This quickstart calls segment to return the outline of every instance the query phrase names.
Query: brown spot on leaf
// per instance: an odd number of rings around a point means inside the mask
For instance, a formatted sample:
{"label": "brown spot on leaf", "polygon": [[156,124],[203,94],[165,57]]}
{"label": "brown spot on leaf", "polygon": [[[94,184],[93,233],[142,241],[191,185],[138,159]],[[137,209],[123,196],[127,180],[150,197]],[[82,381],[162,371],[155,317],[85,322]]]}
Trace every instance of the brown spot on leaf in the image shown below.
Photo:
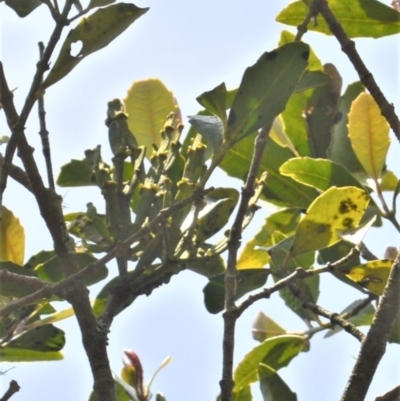
{"label": "brown spot on leaf", "polygon": [[339,205],[339,213],[343,214],[348,213],[352,210],[355,211],[357,210],[357,206],[349,197],[348,199],[341,201]]}
{"label": "brown spot on leaf", "polygon": [[342,224],[345,228],[350,229],[353,227],[354,219],[350,218],[345,218],[344,220],[343,218]]}
{"label": "brown spot on leaf", "polygon": [[304,51],[301,55],[301,58],[304,60],[308,60],[309,56],[309,52],[310,54],[309,50]]}

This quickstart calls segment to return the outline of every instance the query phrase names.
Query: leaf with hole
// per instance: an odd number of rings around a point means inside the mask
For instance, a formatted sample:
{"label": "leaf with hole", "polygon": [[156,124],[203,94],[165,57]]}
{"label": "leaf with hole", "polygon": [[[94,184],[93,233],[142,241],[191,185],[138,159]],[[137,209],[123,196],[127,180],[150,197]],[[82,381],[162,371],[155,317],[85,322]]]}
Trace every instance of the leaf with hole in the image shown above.
{"label": "leaf with hole", "polygon": [[[66,76],[75,66],[87,56],[103,48],[107,45],[124,31],[138,18],[148,11],[148,8],[139,8],[133,4],[125,3],[120,3],[104,8],[98,9],[92,14],[82,19],[77,26],[77,27],[71,30],[63,44],[58,57],[43,84],[43,89],[47,88]],[[71,56],[71,45],[81,41],[82,47],[79,53],[75,56]]]}

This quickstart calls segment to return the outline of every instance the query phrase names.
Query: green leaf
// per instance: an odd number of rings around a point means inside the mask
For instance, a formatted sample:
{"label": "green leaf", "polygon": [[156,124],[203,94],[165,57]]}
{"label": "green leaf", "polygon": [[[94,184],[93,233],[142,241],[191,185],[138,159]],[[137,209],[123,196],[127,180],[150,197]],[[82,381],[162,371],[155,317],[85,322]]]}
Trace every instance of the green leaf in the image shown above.
{"label": "green leaf", "polygon": [[309,46],[301,42],[292,42],[284,45],[270,52],[264,53],[254,65],[246,69],[229,114],[226,136],[227,141],[237,142],[270,122],[283,111],[287,102],[308,64]]}
{"label": "green leaf", "polygon": [[252,335],[254,339],[261,342],[269,338],[278,336],[286,334],[286,330],[280,326],[272,319],[266,315],[262,312],[259,312],[256,317],[253,323],[252,330]]}
{"label": "green leaf", "polygon": [[[35,271],[39,277],[43,280],[48,281],[54,283],[62,281],[65,277],[61,267],[61,264],[58,257],[54,255],[54,257],[50,259],[43,263],[36,266]],[[92,274],[89,276],[84,278],[83,281],[87,286],[91,285],[100,281],[107,277],[108,273],[107,266],[103,265]],[[78,252],[76,255],[77,261],[80,269],[84,269],[88,265],[97,261],[97,259],[90,254],[82,252]]]}
{"label": "green leaf", "polygon": [[322,86],[324,86],[330,82],[329,75],[321,71],[310,71],[306,70],[295,88],[294,93],[296,93]]}
{"label": "green leaf", "polygon": [[5,0],[5,4],[11,8],[16,12],[18,16],[22,18],[28,15],[29,14],[38,7],[43,4],[41,0]]}
{"label": "green leaf", "polygon": [[276,371],[267,365],[261,363],[258,368],[258,372],[260,383],[260,387],[263,398],[264,401],[297,401],[296,393],[293,393],[287,385],[276,372]]}
{"label": "green leaf", "polygon": [[88,6],[88,8],[102,7],[106,6],[115,2],[117,0],[90,0],[90,2]]}
{"label": "green leaf", "polygon": [[[58,57],[43,84],[43,89],[47,88],[66,76],[77,64],[90,54],[106,46],[130,26],[135,20],[148,11],[148,8],[139,8],[133,4],[125,3],[120,3],[104,8],[99,9],[89,16],[82,19],[76,27],[70,31],[61,49]],[[71,44],[82,42],[82,47],[78,55],[74,56],[71,55]]]}
{"label": "green leaf", "polygon": [[0,348],[0,362],[24,362],[45,361],[49,361],[62,360],[64,355],[61,352],[51,351],[46,352],[14,348]]}
{"label": "green leaf", "polygon": [[234,391],[238,391],[239,389],[259,380],[258,371],[259,364],[262,363],[267,365],[272,369],[277,370],[288,365],[291,360],[300,353],[306,340],[302,336],[294,335],[282,335],[265,340],[264,342],[254,348],[245,357],[239,364],[234,374]]}
{"label": "green leaf", "polygon": [[207,249],[213,246],[206,244],[201,244],[201,248],[205,255],[194,258],[192,258],[187,262],[187,266],[186,268],[196,273],[203,275],[207,277],[212,277],[222,273],[225,271],[225,266],[224,259],[218,254],[214,254],[210,256],[207,256]]}
{"label": "green leaf", "polygon": [[[261,162],[260,171],[268,171],[267,180],[262,192],[263,198],[271,202],[281,205],[294,206],[306,209],[319,194],[313,189],[298,183],[288,177],[282,176],[279,171],[280,166],[295,155],[287,148],[279,146],[273,140],[269,140]],[[244,180],[246,178],[253,152],[254,146],[254,136],[251,135],[240,142],[230,149],[220,166],[228,175]]]}
{"label": "green leaf", "polygon": [[[399,12],[376,0],[355,0],[351,1],[345,0],[329,0],[329,6],[347,34],[350,38],[363,37],[368,37],[377,38],[395,34],[400,32]],[[284,9],[275,19],[279,22],[296,27],[303,22],[308,9],[307,5],[302,1],[296,1]],[[308,29],[330,35],[332,34],[323,17],[319,13],[316,24],[309,24]]]}
{"label": "green leaf", "polygon": [[[9,282],[0,282],[0,295],[4,296],[21,298],[35,291],[35,289],[30,286],[26,284]],[[7,261],[8,262],[0,262],[0,270],[7,270],[12,273],[17,274],[24,276],[31,277],[36,277],[36,274],[29,269],[23,266]]]}
{"label": "green leaf", "polygon": [[[203,288],[205,306],[209,313],[215,314],[224,310],[225,296],[225,272],[224,274],[220,274],[211,278],[208,284]],[[247,293],[261,287],[265,284],[270,273],[269,269],[258,269],[243,269],[238,271],[237,276],[237,287],[235,299],[238,299]]]}
{"label": "green leaf", "polygon": [[344,166],[351,172],[362,172],[364,171],[355,154],[351,146],[351,143],[348,136],[348,115],[352,103],[358,96],[358,95],[364,91],[364,87],[361,82],[355,82],[348,86],[344,94],[340,99],[335,118],[335,123],[332,129],[331,138],[331,143],[327,151],[328,158],[335,162]]}
{"label": "green leaf", "polygon": [[226,110],[227,108],[227,92],[226,87],[224,82],[216,87],[212,90],[204,93],[197,97],[196,100],[207,110],[212,113],[216,116],[220,118],[224,124],[227,122]]}
{"label": "green leaf", "polygon": [[147,79],[134,82],[128,91],[126,98],[124,99],[125,109],[128,114],[128,125],[140,145],[145,146],[148,150],[147,158],[151,155],[150,151],[154,144],[158,147],[161,140],[161,130],[163,130],[164,125],[169,114],[173,112],[179,116],[180,114],[179,108],[176,103],[172,92],[168,90],[162,82],[158,79]]}
{"label": "green leaf", "polygon": [[200,216],[197,221],[196,228],[196,243],[200,243],[206,240],[219,231],[227,224],[232,213],[239,199],[239,194],[237,190],[233,188],[216,188],[205,197],[206,201],[213,202],[212,206],[202,214]]}
{"label": "green leaf", "polygon": [[64,331],[50,324],[42,326],[39,326],[22,334],[16,338],[7,343],[7,348],[14,348],[37,351],[44,352],[53,351],[59,351],[65,346],[65,336]]}
{"label": "green leaf", "polygon": [[204,136],[211,145],[214,150],[218,149],[222,145],[223,139],[223,134],[224,128],[222,120],[218,117],[214,116],[207,116],[196,115],[192,116],[189,116],[189,123],[203,136]]}
{"label": "green leaf", "polygon": [[[233,391],[232,394],[232,401],[252,401],[253,399],[250,386],[246,386],[241,388],[237,391]],[[219,397],[217,401],[221,401]]]}
{"label": "green leaf", "polygon": [[355,179],[353,175],[342,166],[329,160],[323,159],[315,159],[307,157],[301,158],[292,158],[283,164],[280,169],[281,174],[288,176],[301,183],[324,191],[333,186],[341,187],[346,186],[353,186],[363,189],[362,185]]}
{"label": "green leaf", "polygon": [[245,246],[238,260],[237,265],[237,269],[254,268],[258,267],[260,268],[264,267],[269,261],[269,254],[263,250],[257,250],[256,247],[268,247],[274,245],[273,240],[273,235],[276,230],[287,235],[293,234],[298,224],[300,213],[299,209],[283,209],[272,214],[265,220],[264,224],[259,231]]}
{"label": "green leaf", "polygon": [[57,179],[57,184],[61,187],[70,187],[89,186],[93,186],[97,184],[91,179],[92,173],[85,160],[77,160],[73,159],[68,163],[62,166],[60,173]]}
{"label": "green leaf", "polygon": [[357,227],[364,213],[369,201],[369,196],[361,189],[354,187],[331,187],[317,198],[310,206],[305,215],[298,225],[290,252],[288,256],[293,257],[304,253],[321,249],[334,244],[342,239],[337,232],[351,229]]}
{"label": "green leaf", "polygon": [[380,109],[370,94],[366,93],[361,93],[353,102],[348,116],[349,120],[348,128],[351,145],[358,159],[365,170],[372,179],[377,182],[381,175],[382,170],[385,164],[386,157],[390,142],[389,133],[389,125],[385,118],[381,115]]}
{"label": "green leaf", "polygon": [[324,64],[324,71],[329,75],[330,79],[329,84],[316,88],[307,102],[307,107],[305,113],[308,135],[312,154],[316,157],[327,158],[327,150],[331,141],[331,130],[335,121],[336,111],[341,91],[342,79],[336,68],[333,64]]}

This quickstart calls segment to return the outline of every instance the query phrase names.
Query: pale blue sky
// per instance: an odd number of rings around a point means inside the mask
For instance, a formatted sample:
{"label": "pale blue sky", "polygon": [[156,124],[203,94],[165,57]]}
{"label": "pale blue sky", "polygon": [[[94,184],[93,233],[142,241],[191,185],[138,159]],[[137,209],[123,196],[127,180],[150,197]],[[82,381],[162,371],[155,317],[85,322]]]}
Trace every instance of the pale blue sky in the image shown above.
{"label": "pale blue sky", "polygon": [[[295,30],[275,22],[275,15],[290,1],[246,0],[221,0],[171,1],[139,0],[135,5],[151,9],[107,47],[84,60],[64,79],[47,91],[45,100],[55,174],[71,158],[82,159],[84,150],[101,144],[104,157],[108,155],[107,129],[104,123],[107,102],[115,97],[123,97],[133,81],[158,76],[177,98],[184,116],[196,114],[200,107],[194,98],[224,81],[230,89],[237,87],[245,68],[254,63],[263,52],[276,47],[281,29]],[[160,373],[153,385],[153,392],[161,391],[169,401],[214,401],[218,393],[221,367],[222,318],[207,313],[203,305],[202,290],[207,281],[203,278],[187,271],[172,279],[169,285],[156,290],[150,297],[142,297],[116,319],[110,338],[109,353],[113,371],[119,373],[121,366],[122,349],[129,348],[137,352],[142,361],[147,379],[167,355],[173,356],[172,363]],[[33,399],[67,401],[88,399],[92,381],[87,361],[83,358],[79,334],[73,318],[58,325],[67,331],[67,344],[64,350],[65,358],[62,362],[21,364],[1,364],[0,370],[16,367],[0,379],[0,395],[4,392],[12,378],[19,382],[22,391],[13,396],[12,401],[25,401]],[[302,354],[280,372],[300,401],[313,400],[335,401],[339,399],[358,352],[358,342],[347,334],[342,333],[324,340],[320,334],[313,338],[310,352]],[[53,24],[46,8],[42,6],[25,19],[19,19],[14,12],[0,3],[1,42],[0,55],[10,87],[16,87],[15,100],[19,110],[27,93],[38,56],[37,41],[48,41]],[[357,45],[362,56],[391,103],[399,105],[397,71],[398,61],[398,43],[395,36],[378,40],[359,39]],[[51,249],[51,240],[33,204],[33,197],[9,180],[4,202],[21,220],[27,233],[26,258],[43,249]],[[239,321],[237,333],[236,365],[256,343],[251,337],[251,324],[257,312],[261,309],[283,326],[293,331],[306,330],[305,324],[285,308],[277,295],[270,300],[262,302],[249,309]],[[337,66],[346,85],[358,79],[335,39],[308,32],[304,40],[311,45],[323,62],[332,62]],[[399,345],[390,345],[368,397],[369,401],[398,383]],[[320,305],[340,312],[357,292],[323,277]],[[96,189],[61,189],[66,213],[85,209],[86,202],[92,201],[102,212],[102,200]],[[399,245],[399,236],[389,228],[383,232],[372,231],[367,240],[374,252],[382,257],[385,245]],[[35,157],[43,169],[35,108],[26,127],[27,136],[36,149]],[[398,142],[394,140],[390,167],[399,173],[396,155],[400,154]],[[226,177],[221,172],[214,181],[214,185],[229,185]],[[0,134],[8,134],[4,116],[0,113]],[[257,217],[250,228],[247,238],[256,231],[261,218]],[[257,387],[253,390],[254,400],[262,400]],[[93,298],[99,290],[100,285],[90,290]],[[115,273],[115,266],[110,264],[110,271]]]}

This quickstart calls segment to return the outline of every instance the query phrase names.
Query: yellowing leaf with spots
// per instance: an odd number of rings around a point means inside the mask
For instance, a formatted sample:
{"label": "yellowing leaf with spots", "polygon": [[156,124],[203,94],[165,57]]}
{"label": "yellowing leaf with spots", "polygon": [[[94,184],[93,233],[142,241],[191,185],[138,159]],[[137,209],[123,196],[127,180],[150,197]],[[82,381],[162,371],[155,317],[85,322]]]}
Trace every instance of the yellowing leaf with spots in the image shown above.
{"label": "yellowing leaf with spots", "polygon": [[374,293],[381,296],[386,285],[390,272],[391,268],[393,264],[393,260],[389,259],[384,260],[378,260],[370,261],[364,264],[356,266],[351,269],[347,275],[347,277]]}
{"label": "yellowing leaf with spots", "polygon": [[341,240],[339,233],[357,227],[362,217],[369,202],[369,198],[366,192],[356,187],[331,187],[314,200],[309,207],[305,215],[298,225],[290,252],[289,256],[292,258],[298,255],[328,247]]}
{"label": "yellowing leaf with spots", "polygon": [[24,230],[18,218],[9,210],[2,205],[0,215],[0,261],[10,261],[21,266],[24,262],[25,240]]}
{"label": "yellowing leaf with spots", "polygon": [[381,114],[380,109],[370,94],[366,93],[361,93],[353,102],[348,116],[349,120],[348,127],[350,141],[353,149],[359,161],[370,177],[377,181],[380,177],[385,161],[390,142],[389,135],[389,126],[386,120]]}
{"label": "yellowing leaf with spots", "polygon": [[179,108],[174,99],[173,95],[159,79],[148,79],[134,82],[128,91],[126,98],[124,100],[125,110],[128,114],[128,126],[133,133],[139,144],[147,147],[147,158],[151,153],[153,143],[158,146],[161,140],[161,136],[160,132],[163,128],[168,115],[173,112],[180,118],[180,113]]}

